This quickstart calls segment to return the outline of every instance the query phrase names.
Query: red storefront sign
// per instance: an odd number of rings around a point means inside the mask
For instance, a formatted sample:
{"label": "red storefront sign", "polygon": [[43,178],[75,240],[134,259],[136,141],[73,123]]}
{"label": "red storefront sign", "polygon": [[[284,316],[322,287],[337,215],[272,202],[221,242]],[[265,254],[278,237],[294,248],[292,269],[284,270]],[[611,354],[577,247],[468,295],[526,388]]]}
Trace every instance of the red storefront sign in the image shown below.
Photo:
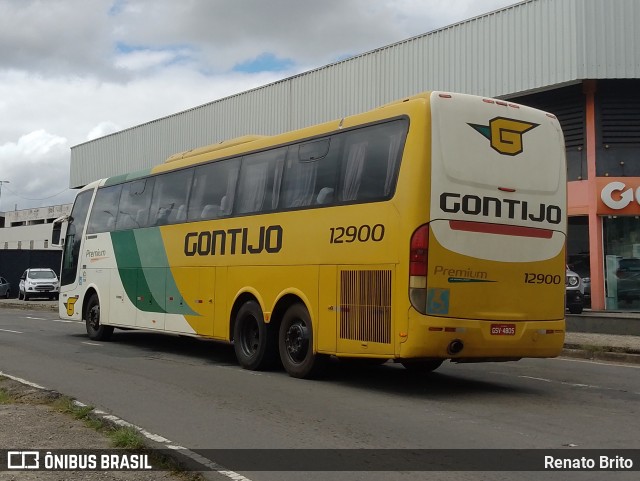
{"label": "red storefront sign", "polygon": [[634,177],[604,177],[597,179],[597,187],[599,195],[597,202],[597,213],[601,215],[640,215],[640,178]]}

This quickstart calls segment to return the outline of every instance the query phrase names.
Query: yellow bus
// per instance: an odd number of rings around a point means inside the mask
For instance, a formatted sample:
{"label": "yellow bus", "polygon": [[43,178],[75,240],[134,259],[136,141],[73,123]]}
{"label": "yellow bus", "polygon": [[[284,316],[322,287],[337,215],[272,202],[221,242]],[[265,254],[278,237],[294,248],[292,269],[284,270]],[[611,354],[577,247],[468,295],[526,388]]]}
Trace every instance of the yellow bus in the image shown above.
{"label": "yellow bus", "polygon": [[232,342],[241,367],[257,370],[281,363],[292,377],[315,376],[329,356],[399,362],[409,369],[431,371],[448,359],[454,362],[508,361],[528,357],[557,357],[563,346],[565,326],[566,173],[563,134],[554,115],[510,102],[455,93],[426,92],[356,115],[275,136],[247,136],[175,155],[153,169],[92,182],[78,193],[70,216],[54,222],[54,242],[63,245],[59,313],[62,319],[84,320],[91,340],[108,340],[115,328],[142,329]]}

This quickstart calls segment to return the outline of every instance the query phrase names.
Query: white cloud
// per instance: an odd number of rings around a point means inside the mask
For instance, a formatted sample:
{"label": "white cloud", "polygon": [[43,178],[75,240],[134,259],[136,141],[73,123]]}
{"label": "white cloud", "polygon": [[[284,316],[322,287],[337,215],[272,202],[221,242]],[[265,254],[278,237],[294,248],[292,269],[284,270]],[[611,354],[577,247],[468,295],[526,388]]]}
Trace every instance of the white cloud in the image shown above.
{"label": "white cloud", "polygon": [[182,52],[164,51],[156,51],[147,49],[121,54],[115,58],[114,65],[118,68],[122,68],[133,71],[137,71],[144,70],[156,67],[161,67],[170,64],[180,58]]}
{"label": "white cloud", "polygon": [[32,162],[37,162],[37,159],[45,157],[51,153],[57,151],[61,147],[67,145],[67,139],[47,133],[45,130],[41,129],[19,137],[18,143],[7,143],[0,146],[0,159],[14,157],[12,158],[20,157],[21,162],[31,163]]}
{"label": "white cloud", "polygon": [[[68,187],[70,147],[79,143],[290,76],[350,56],[377,48],[510,4],[514,0],[379,0],[328,0],[321,2],[290,0],[183,0],[58,0],[54,2],[0,0],[0,125],[0,180],[10,180],[2,189],[1,206],[25,208],[71,200],[74,193],[44,199]],[[276,59],[287,70],[249,73],[233,71],[234,66],[249,64],[259,58]]]}
{"label": "white cloud", "polygon": [[10,182],[2,185],[1,210],[10,210],[17,204],[25,208],[40,205],[63,203],[67,202],[74,196],[68,189],[68,144],[67,139],[52,134],[41,129],[21,136],[16,142],[8,142],[0,145],[0,180]]}
{"label": "white cloud", "polygon": [[110,121],[101,122],[88,132],[86,140],[88,141],[96,139],[122,130],[120,126]]}

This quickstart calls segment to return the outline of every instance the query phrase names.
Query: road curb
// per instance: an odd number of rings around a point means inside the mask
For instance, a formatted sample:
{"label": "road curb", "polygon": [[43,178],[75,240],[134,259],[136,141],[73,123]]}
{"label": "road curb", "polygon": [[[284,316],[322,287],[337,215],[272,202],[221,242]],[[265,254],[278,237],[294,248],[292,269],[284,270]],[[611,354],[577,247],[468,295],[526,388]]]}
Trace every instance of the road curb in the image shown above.
{"label": "road curb", "polygon": [[593,346],[593,349],[577,348],[567,345],[562,352],[562,356],[566,357],[590,360],[596,360],[636,364],[640,364],[640,355],[632,352],[617,352],[614,350],[620,348],[610,348],[598,346]]}
{"label": "road curb", "polygon": [[[77,406],[83,408],[91,408],[91,411],[87,413],[87,417],[96,420],[112,429],[128,427],[137,431],[143,437],[143,446],[142,451],[149,451],[162,462],[169,463],[166,470],[171,471],[177,469],[192,476],[183,479],[196,479],[204,481],[218,481],[229,479],[236,481],[251,481],[251,480],[212,461],[203,457],[187,448],[176,444],[160,435],[148,432],[141,427],[126,421],[121,418],[72,398],[68,398]],[[15,384],[7,389],[14,394],[18,393],[22,397],[34,391],[38,391],[45,394],[48,398],[55,399],[69,397],[62,393],[31,382],[4,372],[0,371],[0,376]],[[126,448],[112,448],[124,451],[131,451]],[[0,380],[0,387],[6,387]],[[101,434],[96,430],[96,434],[104,436],[106,434]],[[44,405],[50,405],[46,401]]]}
{"label": "road curb", "polygon": [[28,310],[43,310],[57,312],[58,310],[58,301],[20,301],[16,299],[0,299],[0,308],[6,308]]}

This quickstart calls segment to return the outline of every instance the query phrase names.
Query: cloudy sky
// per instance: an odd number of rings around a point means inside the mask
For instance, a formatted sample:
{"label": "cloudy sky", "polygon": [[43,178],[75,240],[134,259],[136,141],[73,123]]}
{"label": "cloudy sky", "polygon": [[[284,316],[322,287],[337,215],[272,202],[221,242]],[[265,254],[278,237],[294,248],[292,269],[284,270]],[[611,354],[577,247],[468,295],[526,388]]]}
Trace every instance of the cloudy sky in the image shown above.
{"label": "cloudy sky", "polygon": [[68,189],[70,147],[92,139],[356,55],[512,4],[515,0],[103,0],[0,0],[0,211],[70,203],[76,192]]}

